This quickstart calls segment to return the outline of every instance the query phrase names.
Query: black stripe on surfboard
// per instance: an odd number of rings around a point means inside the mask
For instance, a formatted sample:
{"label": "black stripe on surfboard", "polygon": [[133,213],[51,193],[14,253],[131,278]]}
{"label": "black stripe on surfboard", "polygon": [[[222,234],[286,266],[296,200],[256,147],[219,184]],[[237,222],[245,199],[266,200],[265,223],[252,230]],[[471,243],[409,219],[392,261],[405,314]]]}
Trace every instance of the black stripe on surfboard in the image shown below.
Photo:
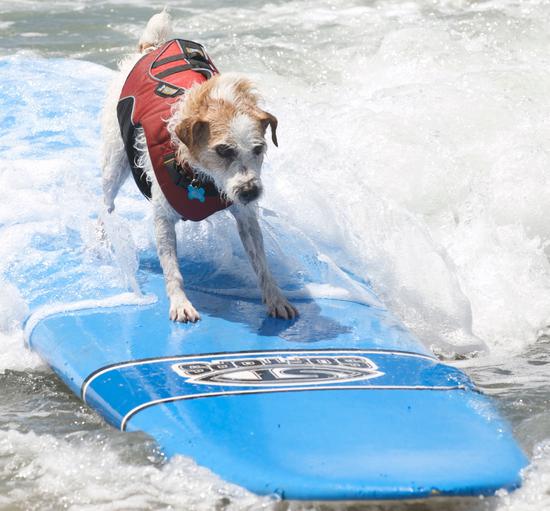
{"label": "black stripe on surfboard", "polygon": [[226,355],[227,356],[237,356],[250,354],[273,353],[286,353],[315,352],[355,352],[388,354],[392,354],[415,357],[440,362],[436,357],[415,352],[410,351],[383,349],[373,348],[375,349],[347,348],[320,348],[316,349],[292,348],[291,349],[251,350],[224,352],[201,353],[155,357],[150,357],[108,364],[97,369],[90,373],[83,381],[81,387],[81,399],[85,401],[85,390],[89,382],[98,374],[119,367],[144,364],[150,362],[185,359],[210,356],[214,357]]}
{"label": "black stripe on surfboard", "polygon": [[175,396],[151,401],[140,405],[129,411],[122,419],[120,426],[120,431],[125,431],[129,420],[142,411],[153,406],[186,400],[200,399],[212,397],[222,397],[271,393],[298,392],[352,390],[388,390],[392,391],[397,390],[430,391],[454,391],[459,390],[463,391],[470,390],[482,394],[478,389],[470,389],[464,385],[446,386],[381,386],[335,386],[290,388],[270,389],[256,389],[220,392],[200,394]]}

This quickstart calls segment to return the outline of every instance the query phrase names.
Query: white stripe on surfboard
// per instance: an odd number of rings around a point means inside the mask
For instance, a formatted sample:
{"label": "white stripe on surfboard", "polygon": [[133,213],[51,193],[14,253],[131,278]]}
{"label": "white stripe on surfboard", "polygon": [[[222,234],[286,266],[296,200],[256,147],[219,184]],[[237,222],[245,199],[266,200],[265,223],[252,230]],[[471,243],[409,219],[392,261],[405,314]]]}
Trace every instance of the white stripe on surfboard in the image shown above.
{"label": "white stripe on surfboard", "polygon": [[213,397],[222,397],[230,395],[235,395],[286,392],[307,391],[334,390],[415,390],[419,391],[424,390],[442,391],[459,390],[465,390],[468,388],[464,385],[444,386],[425,386],[421,385],[415,386],[384,385],[370,386],[343,386],[301,387],[273,389],[256,389],[235,391],[215,392],[196,394],[183,395],[153,400],[142,404],[132,409],[123,417],[120,427],[121,431],[125,431],[128,420],[143,409],[160,404],[190,399]]}

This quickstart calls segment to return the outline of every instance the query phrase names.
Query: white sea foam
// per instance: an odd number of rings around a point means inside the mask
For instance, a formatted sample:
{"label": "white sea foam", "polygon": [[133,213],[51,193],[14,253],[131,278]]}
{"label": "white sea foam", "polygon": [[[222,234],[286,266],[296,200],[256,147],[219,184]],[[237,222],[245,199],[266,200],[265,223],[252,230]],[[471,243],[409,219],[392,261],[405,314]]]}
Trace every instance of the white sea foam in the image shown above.
{"label": "white sea foam", "polygon": [[500,492],[500,502],[498,507],[498,511],[541,511],[548,508],[549,501],[548,494],[548,490],[550,487],[550,441],[546,440],[535,447],[533,454],[532,464],[524,472],[524,482],[522,488],[513,493]]}
{"label": "white sea foam", "polygon": [[[13,476],[1,485],[0,507],[7,509],[23,508],[28,509],[108,510],[165,508],[207,511],[217,507],[228,510],[255,510],[270,509],[274,507],[273,499],[257,497],[240,488],[224,482],[205,469],[198,466],[190,460],[178,457],[161,466],[154,466],[155,454],[152,450],[147,451],[145,439],[140,436],[139,443],[145,447],[138,448],[140,460],[136,462],[129,462],[123,459],[117,446],[121,438],[115,435],[77,433],[58,438],[48,434],[25,433],[12,430],[0,432],[0,459],[8,462],[0,461],[0,474]],[[156,453],[157,462],[161,459]]]}
{"label": "white sea foam", "polygon": [[27,305],[18,290],[15,286],[0,279],[0,288],[3,292],[0,296],[0,374],[6,369],[19,370],[37,369],[44,366],[39,357],[35,354],[23,348],[23,338],[24,338],[22,325],[29,312]]}

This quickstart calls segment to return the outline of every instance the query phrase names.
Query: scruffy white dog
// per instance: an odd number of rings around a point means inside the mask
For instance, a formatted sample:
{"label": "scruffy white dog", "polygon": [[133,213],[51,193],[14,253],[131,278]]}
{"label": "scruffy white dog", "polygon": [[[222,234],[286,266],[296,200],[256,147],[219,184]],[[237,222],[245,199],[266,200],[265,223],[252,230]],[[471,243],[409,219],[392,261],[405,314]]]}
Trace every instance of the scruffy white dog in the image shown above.
{"label": "scruffy white dog", "polygon": [[267,264],[258,217],[257,200],[262,193],[261,168],[267,145],[264,137],[268,126],[276,145],[277,118],[258,107],[259,98],[252,84],[245,78],[232,74],[220,75],[201,45],[180,39],[169,40],[172,20],[165,10],[150,19],[139,43],[139,54],[129,56],[120,65],[120,74],[111,86],[102,117],[103,152],[102,161],[104,202],[109,213],[113,211],[115,197],[126,178],[132,173],[140,189],[152,201],[157,248],[170,302],[169,319],[180,322],[197,321],[201,317],[184,293],[182,277],[177,260],[175,223],[182,219],[199,220],[227,207],[236,220],[239,234],[259,282],[269,316],[292,320],[298,312],[287,300],[274,280]]}

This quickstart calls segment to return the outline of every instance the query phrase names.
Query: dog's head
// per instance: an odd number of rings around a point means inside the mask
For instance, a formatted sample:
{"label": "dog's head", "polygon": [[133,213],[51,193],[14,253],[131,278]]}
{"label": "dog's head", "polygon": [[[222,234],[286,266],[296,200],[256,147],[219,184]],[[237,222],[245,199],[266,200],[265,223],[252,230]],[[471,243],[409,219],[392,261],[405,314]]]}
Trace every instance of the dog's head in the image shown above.
{"label": "dog's head", "polygon": [[220,191],[232,201],[243,204],[247,204],[259,198],[262,192],[261,169],[267,146],[265,139],[266,129],[270,127],[273,143],[277,145],[276,129],[278,120],[271,114],[261,109],[258,105],[259,98],[250,81],[245,78],[232,74],[218,75],[203,83],[192,88],[178,104],[169,125],[173,140],[178,147],[177,156],[180,161],[185,160],[212,179]]}

